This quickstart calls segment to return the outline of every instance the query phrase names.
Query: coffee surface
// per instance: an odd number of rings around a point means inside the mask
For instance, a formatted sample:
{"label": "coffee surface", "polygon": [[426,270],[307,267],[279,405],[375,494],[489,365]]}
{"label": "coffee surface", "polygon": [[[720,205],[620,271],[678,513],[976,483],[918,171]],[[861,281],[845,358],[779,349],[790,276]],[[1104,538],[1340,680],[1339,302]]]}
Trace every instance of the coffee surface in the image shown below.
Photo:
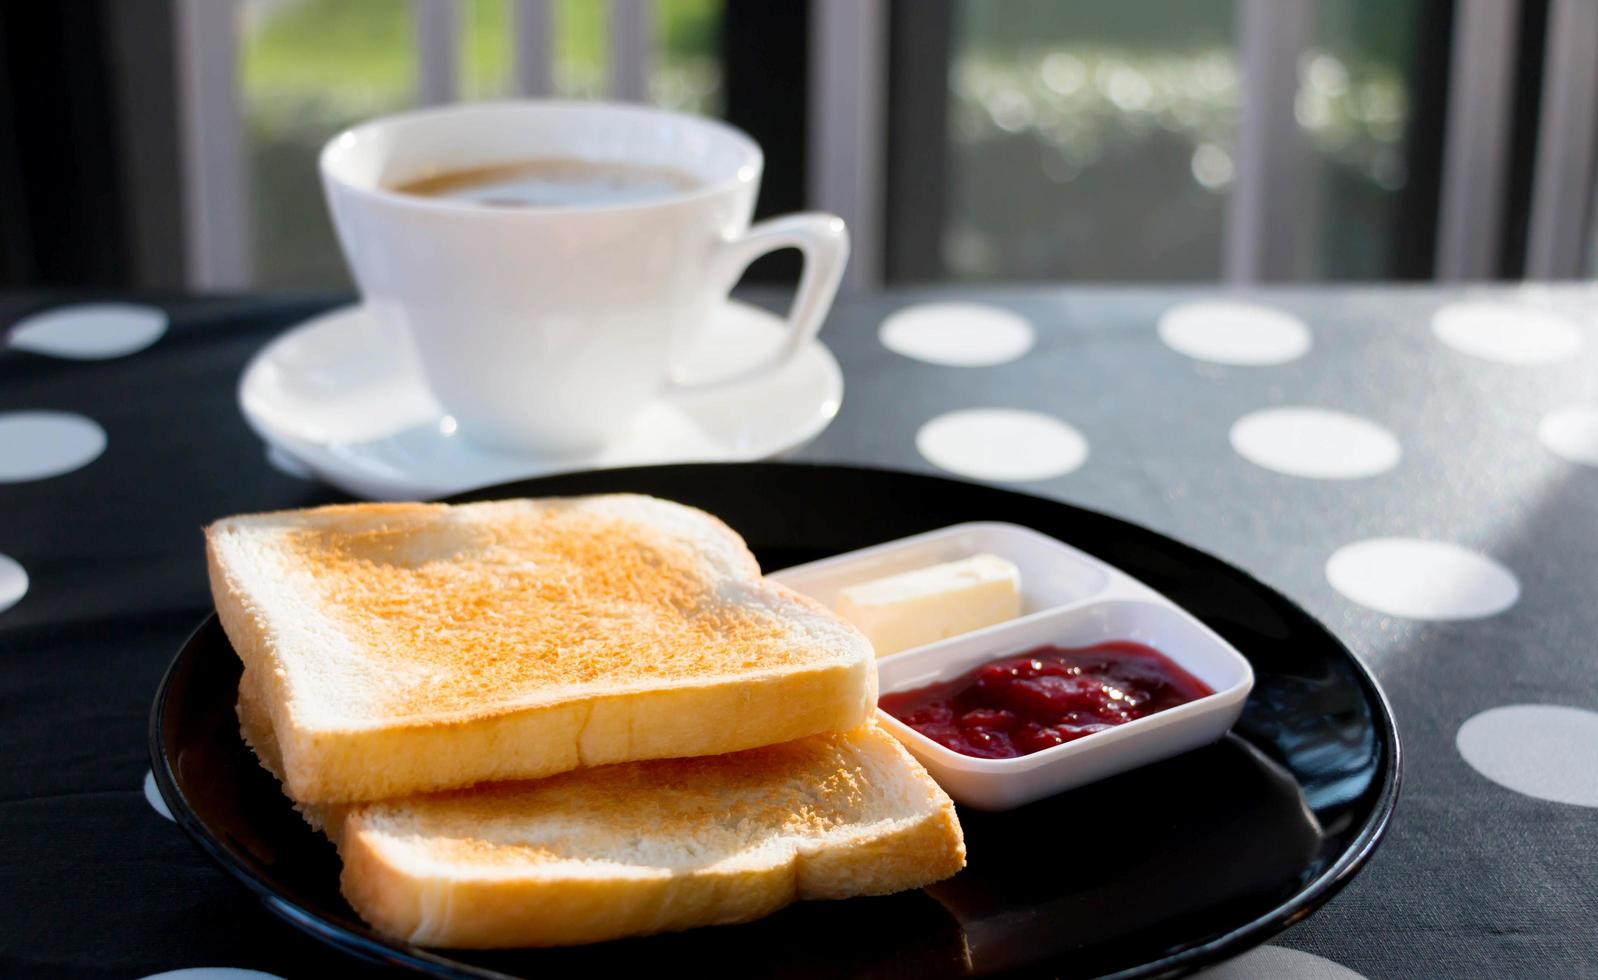
{"label": "coffee surface", "polygon": [[639,203],[668,197],[699,187],[699,181],[685,172],[671,168],[628,163],[601,162],[571,158],[540,158],[441,172],[389,186],[392,191],[432,198],[466,202],[492,207],[577,207]]}

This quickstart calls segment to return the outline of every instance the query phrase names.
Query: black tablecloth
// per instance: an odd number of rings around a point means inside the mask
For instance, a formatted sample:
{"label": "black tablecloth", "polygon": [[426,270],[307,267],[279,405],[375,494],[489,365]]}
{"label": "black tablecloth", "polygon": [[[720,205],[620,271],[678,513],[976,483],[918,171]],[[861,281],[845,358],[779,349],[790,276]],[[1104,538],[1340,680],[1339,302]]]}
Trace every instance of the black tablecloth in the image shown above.
{"label": "black tablecloth", "polygon": [[[1384,289],[1275,291],[1243,296],[1297,314],[1314,331],[1310,355],[1273,367],[1228,367],[1192,360],[1161,344],[1154,326],[1163,309],[1210,293],[1158,289],[893,292],[840,302],[823,337],[844,366],[847,389],[839,419],[799,457],[935,471],[915,449],[918,427],[946,410],[985,406],[1043,410],[1066,420],[1088,440],[1088,460],[1072,473],[1021,487],[1139,521],[1245,567],[1321,616],[1377,673],[1393,702],[1407,754],[1404,792],[1390,836],[1366,871],[1326,908],[1273,941],[1369,976],[1598,976],[1598,809],[1524,796],[1476,773],[1454,745],[1461,723],[1496,705],[1546,704],[1598,709],[1598,604],[1592,597],[1598,558],[1598,470],[1565,462],[1538,443],[1538,421],[1547,411],[1598,397],[1598,344],[1572,359],[1540,366],[1493,363],[1442,346],[1430,332],[1431,313],[1443,302],[1471,297],[1554,308],[1583,321],[1598,292],[1573,288],[1515,292]],[[277,332],[338,298],[142,298],[171,312],[170,331],[149,349],[105,361],[74,361],[0,348],[0,413],[51,408],[85,415],[105,429],[107,448],[93,463],[59,477],[0,484],[0,550],[27,569],[30,590],[0,617],[0,970],[13,975],[128,977],[187,967],[247,967],[293,978],[358,969],[269,915],[145,801],[146,727],[151,697],[166,662],[209,608],[199,527],[223,514],[343,500],[335,490],[272,469],[235,407],[235,383],[248,357]],[[1350,541],[1392,535],[1448,540],[1491,555],[1519,577],[1520,601],[1495,617],[1451,622],[1404,620],[1355,604],[1331,588],[1323,568],[1329,555]],[[1394,470],[1362,480],[1316,480],[1284,475],[1247,462],[1228,445],[1227,431],[1240,415],[1281,403],[1330,407],[1377,420],[1399,437],[1404,455]],[[889,311],[934,297],[987,302],[1022,314],[1037,328],[1037,346],[1020,360],[989,367],[940,366],[902,357],[877,342],[877,326]],[[0,328],[39,308],[96,297],[17,295],[0,298]],[[1298,972],[1329,964],[1294,959]]]}

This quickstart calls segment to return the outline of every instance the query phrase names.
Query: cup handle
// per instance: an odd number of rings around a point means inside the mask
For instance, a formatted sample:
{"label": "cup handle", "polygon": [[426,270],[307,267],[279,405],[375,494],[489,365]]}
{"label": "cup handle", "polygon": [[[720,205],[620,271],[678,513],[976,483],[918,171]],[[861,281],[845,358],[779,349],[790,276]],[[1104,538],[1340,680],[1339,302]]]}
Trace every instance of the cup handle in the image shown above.
{"label": "cup handle", "polygon": [[787,316],[788,336],[777,354],[729,375],[700,382],[670,382],[676,390],[703,390],[746,381],[781,367],[799,353],[817,334],[835,298],[849,253],[849,238],[843,219],[827,213],[809,212],[792,214],[760,222],[742,234],[717,242],[711,264],[713,274],[730,286],[757,257],[782,248],[795,247],[802,253],[804,266],[796,294]]}

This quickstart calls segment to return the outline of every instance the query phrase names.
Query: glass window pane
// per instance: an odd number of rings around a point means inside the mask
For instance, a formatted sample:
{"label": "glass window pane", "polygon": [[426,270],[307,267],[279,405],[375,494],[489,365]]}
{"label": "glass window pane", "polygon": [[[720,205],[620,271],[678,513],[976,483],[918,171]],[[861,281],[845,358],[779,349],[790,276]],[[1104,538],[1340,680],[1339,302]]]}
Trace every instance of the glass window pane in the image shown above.
{"label": "glass window pane", "polygon": [[607,90],[608,4],[585,0],[559,0],[552,12],[555,40],[554,63],[554,84],[557,95],[570,98],[603,98]]}
{"label": "glass window pane", "polygon": [[1598,278],[1598,187],[1594,187],[1593,192],[1593,205],[1590,211],[1587,250],[1586,270],[1589,277]]}
{"label": "glass window pane", "polygon": [[[316,155],[329,137],[352,123],[409,107],[415,102],[414,4],[409,0],[244,0],[241,66],[256,284],[264,287],[347,288],[349,279],[328,219],[316,169]],[[720,36],[724,0],[658,0],[656,8],[657,49],[649,86],[652,102],[679,110],[718,115],[722,108]],[[515,96],[514,0],[462,0],[460,12],[461,98],[469,100]],[[607,90],[608,4],[586,0],[556,0],[552,12],[555,94],[569,98],[604,98]]]}
{"label": "glass window pane", "polygon": [[658,19],[658,48],[650,79],[650,99],[653,104],[676,110],[708,115],[720,115],[724,109],[720,52],[723,0],[657,0],[655,15]]}
{"label": "glass window pane", "polygon": [[1219,276],[1225,201],[1232,178],[1238,83],[1232,36],[1233,0],[1122,0],[1113,4],[1063,4],[1055,0],[961,1],[956,8],[951,41],[948,182],[942,253],[947,274],[959,279],[1205,279]]}
{"label": "glass window pane", "polygon": [[[964,279],[1205,280],[1222,272],[1228,196],[1236,177],[1236,128],[1242,97],[1233,0],[1126,0],[1113,4],[1063,4],[1042,0],[959,0],[952,23],[943,266],[948,275]],[[1425,270],[1412,253],[1427,239],[1405,226],[1428,218],[1407,170],[1419,151],[1441,132],[1422,133],[1415,105],[1423,45],[1447,42],[1425,34],[1425,0],[1320,0],[1292,96],[1300,136],[1294,277],[1317,279],[1374,279]]]}
{"label": "glass window pane", "polygon": [[462,59],[461,98],[468,100],[497,99],[515,95],[513,14],[510,0],[468,0],[461,5]]}
{"label": "glass window pane", "polygon": [[344,126],[371,116],[402,108],[413,101],[414,75],[411,5],[403,0],[243,0],[244,30],[241,47],[243,108],[246,128],[256,282],[261,286],[342,287],[349,282],[327,217],[316,168],[316,156],[324,142]]}
{"label": "glass window pane", "polygon": [[1420,0],[1392,0],[1377,4],[1352,0],[1320,0],[1316,44],[1301,57],[1295,113],[1310,150],[1306,185],[1318,188],[1305,219],[1315,230],[1305,256],[1305,276],[1326,279],[1373,279],[1394,276],[1401,206],[1409,183],[1407,164],[1410,150],[1411,88]]}

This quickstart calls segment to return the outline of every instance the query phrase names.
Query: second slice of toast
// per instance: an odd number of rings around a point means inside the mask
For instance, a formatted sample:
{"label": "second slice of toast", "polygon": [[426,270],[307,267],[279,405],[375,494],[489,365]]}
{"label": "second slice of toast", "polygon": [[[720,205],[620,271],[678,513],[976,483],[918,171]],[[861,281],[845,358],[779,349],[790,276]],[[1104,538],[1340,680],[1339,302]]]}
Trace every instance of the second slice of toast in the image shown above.
{"label": "second slice of toast", "polygon": [[[966,862],[963,835],[951,800],[897,741],[873,723],[854,729],[721,756],[642,762],[578,771],[538,781],[493,784],[408,798],[342,805],[300,807],[311,824],[333,838],[343,862],[341,890],[363,919],[388,937],[423,945],[477,948],[574,944],[755,919],[795,901],[884,894],[922,886],[957,873]],[[281,778],[278,746],[248,670],[240,685],[238,711],[243,734],[265,767]]]}
{"label": "second slice of toast", "polygon": [[285,789],[303,803],[347,802],[401,796],[493,780],[532,779],[583,767],[638,760],[721,754],[859,726],[871,718],[877,693],[870,642],[820,605],[763,578],[752,555],[734,531],[705,512],[651,497],[611,495],[466,504],[366,504],[244,516],[220,520],[205,531],[212,590],[223,627],[247,669],[254,673],[281,751]]}

